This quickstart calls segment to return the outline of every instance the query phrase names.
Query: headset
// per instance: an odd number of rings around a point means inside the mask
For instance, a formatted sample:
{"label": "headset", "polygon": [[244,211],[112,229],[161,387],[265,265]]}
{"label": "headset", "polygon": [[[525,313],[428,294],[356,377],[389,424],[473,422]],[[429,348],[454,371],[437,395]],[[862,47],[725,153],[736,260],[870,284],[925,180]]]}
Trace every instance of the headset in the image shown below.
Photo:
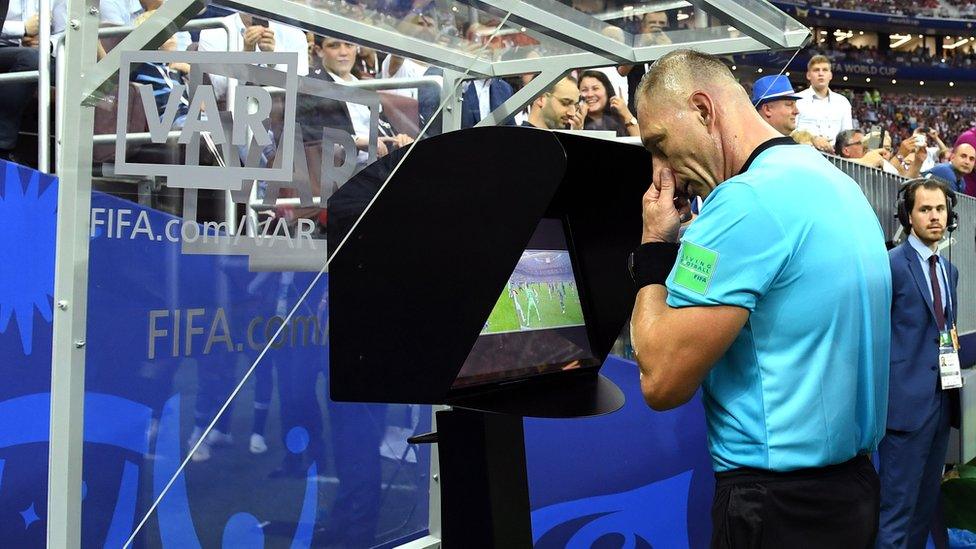
{"label": "headset", "polygon": [[950,234],[958,228],[959,217],[956,211],[957,199],[956,193],[941,178],[934,177],[930,178],[918,178],[907,181],[896,193],[895,216],[907,233],[911,229],[909,201],[914,207],[914,195],[917,189],[930,182],[937,183],[944,192],[947,198],[947,230]]}

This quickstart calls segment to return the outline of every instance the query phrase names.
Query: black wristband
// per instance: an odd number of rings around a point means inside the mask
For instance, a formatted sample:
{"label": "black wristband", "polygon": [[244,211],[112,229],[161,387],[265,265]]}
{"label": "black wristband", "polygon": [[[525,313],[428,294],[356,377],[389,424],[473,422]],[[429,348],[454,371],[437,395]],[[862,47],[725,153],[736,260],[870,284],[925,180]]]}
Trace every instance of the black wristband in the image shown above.
{"label": "black wristband", "polygon": [[631,275],[638,289],[651,284],[659,284],[664,285],[677,259],[679,244],[667,242],[651,242],[640,245],[631,253],[628,264]]}

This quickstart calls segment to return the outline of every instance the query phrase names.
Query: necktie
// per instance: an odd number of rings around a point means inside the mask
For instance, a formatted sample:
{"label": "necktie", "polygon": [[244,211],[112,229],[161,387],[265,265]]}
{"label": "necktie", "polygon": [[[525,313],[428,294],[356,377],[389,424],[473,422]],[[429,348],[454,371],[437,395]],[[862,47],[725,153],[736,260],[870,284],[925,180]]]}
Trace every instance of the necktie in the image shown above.
{"label": "necktie", "polygon": [[946,322],[937,272],[936,266],[938,262],[938,256],[933,255],[929,257],[929,271],[933,297],[933,301],[938,329],[941,333],[945,328]]}

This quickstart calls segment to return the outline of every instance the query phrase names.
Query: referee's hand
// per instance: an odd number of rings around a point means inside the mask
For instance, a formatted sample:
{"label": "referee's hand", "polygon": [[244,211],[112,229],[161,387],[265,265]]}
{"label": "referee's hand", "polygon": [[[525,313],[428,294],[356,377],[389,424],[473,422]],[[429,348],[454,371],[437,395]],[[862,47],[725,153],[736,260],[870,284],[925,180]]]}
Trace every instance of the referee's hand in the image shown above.
{"label": "referee's hand", "polygon": [[655,170],[652,184],[643,197],[643,224],[642,243],[655,242],[677,242],[682,215],[678,208],[684,210],[690,208],[686,197],[678,197],[681,202],[676,208],[675,189],[675,178],[670,168],[662,167]]}

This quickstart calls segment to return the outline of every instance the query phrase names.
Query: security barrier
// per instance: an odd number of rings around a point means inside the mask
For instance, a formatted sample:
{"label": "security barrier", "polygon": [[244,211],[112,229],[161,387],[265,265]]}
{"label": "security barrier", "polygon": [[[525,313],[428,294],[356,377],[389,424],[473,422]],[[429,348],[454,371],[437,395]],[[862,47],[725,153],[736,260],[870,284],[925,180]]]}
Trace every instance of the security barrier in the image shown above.
{"label": "security barrier", "polygon": [[[976,198],[965,195],[958,195],[956,211],[959,215],[959,227],[952,235],[951,247],[946,242],[941,253],[950,260],[960,271],[958,294],[960,301],[958,324],[959,334],[968,334],[976,332]],[[827,155],[832,163],[847,174],[859,184],[876,212],[887,239],[894,240],[900,236],[900,225],[895,216],[897,191],[907,179],[900,176],[891,174],[838,157]]]}

